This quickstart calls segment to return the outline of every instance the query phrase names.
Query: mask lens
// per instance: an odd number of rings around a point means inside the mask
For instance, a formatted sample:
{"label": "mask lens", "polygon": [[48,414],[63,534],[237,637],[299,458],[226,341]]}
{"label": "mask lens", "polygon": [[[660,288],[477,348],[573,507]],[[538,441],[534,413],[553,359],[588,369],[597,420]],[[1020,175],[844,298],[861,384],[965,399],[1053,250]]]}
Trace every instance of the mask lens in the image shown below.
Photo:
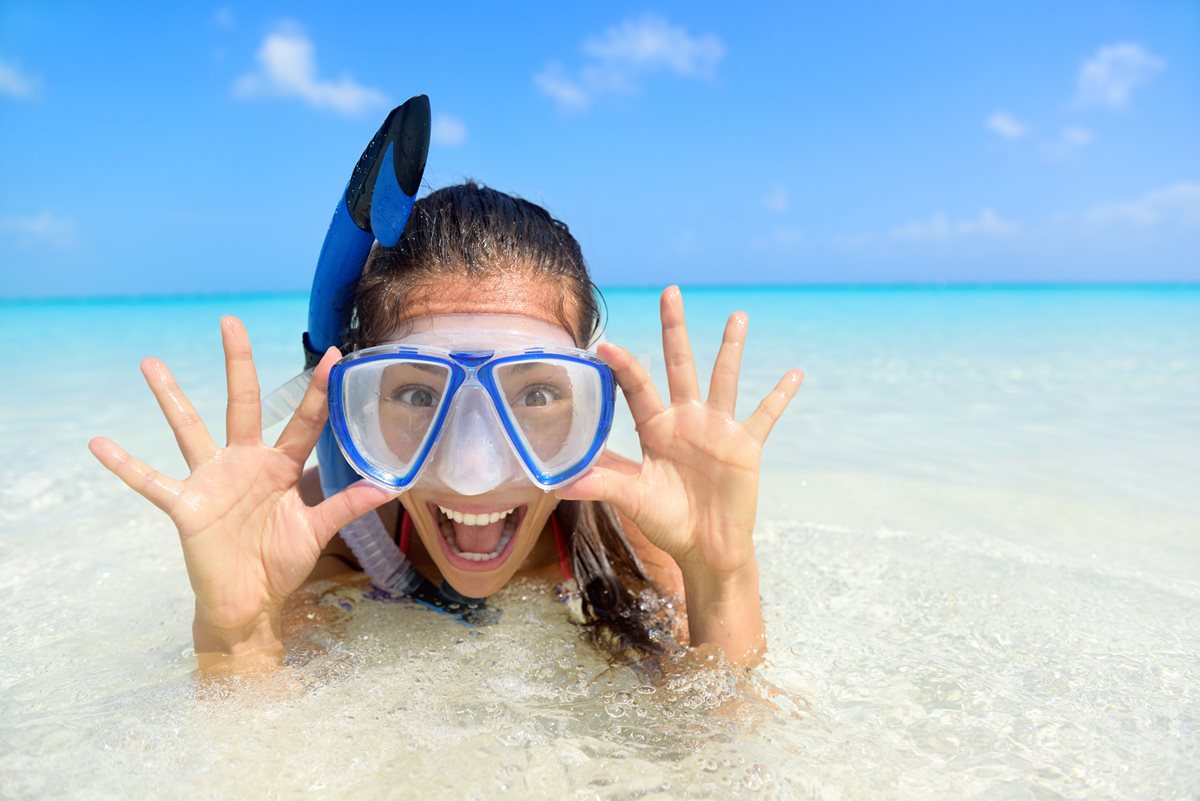
{"label": "mask lens", "polygon": [[346,374],[344,394],[349,432],[354,443],[366,460],[385,472],[401,477],[408,476],[425,450],[435,421],[444,404],[451,371],[446,365],[420,360],[379,359],[357,365]]}
{"label": "mask lens", "polygon": [[500,365],[495,370],[496,383],[505,406],[505,410],[540,472],[553,475],[573,467],[586,457],[597,435],[603,402],[600,374],[594,366],[573,360],[546,358],[511,362]]}

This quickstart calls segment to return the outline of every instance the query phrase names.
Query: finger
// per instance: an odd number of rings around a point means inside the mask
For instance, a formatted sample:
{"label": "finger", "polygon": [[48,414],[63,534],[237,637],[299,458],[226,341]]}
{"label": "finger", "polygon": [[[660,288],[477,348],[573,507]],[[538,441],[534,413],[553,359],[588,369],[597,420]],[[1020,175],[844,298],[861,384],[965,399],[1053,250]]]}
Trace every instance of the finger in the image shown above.
{"label": "finger", "polygon": [[644,369],[629,352],[622,347],[606,343],[599,347],[598,352],[612,370],[629,407],[636,426],[640,427],[643,423],[663,411],[663,405],[651,379]]}
{"label": "finger", "polygon": [[321,547],[324,547],[337,531],[357,518],[396,497],[394,493],[387,492],[365,480],[360,480],[308,510],[313,529],[317,534]]}
{"label": "finger", "polygon": [[249,337],[241,321],[235,317],[227,316],[221,319],[222,338],[225,355],[228,397],[226,428],[228,445],[261,443],[261,406],[260,389],[253,360]]}
{"label": "finger", "polygon": [[217,451],[217,446],[200,417],[165,364],[157,359],[146,359],[141,362],[140,369],[157,402],[174,434],[181,452],[190,470],[210,457]]}
{"label": "finger", "polygon": [[596,463],[597,467],[612,469],[627,475],[639,475],[642,465],[609,449],[605,449],[601,454]]}
{"label": "finger", "polygon": [[594,467],[579,479],[554,491],[555,496],[563,500],[598,501],[610,503],[630,519],[636,522],[642,503],[641,485],[637,476],[602,467]]}
{"label": "finger", "polygon": [[302,463],[312,451],[324,427],[328,415],[327,394],[329,370],[340,357],[340,352],[332,346],[324,355],[314,371],[311,380],[299,405],[276,442],[274,447],[283,451],[295,460]]}
{"label": "finger", "polygon": [[770,393],[765,397],[744,424],[745,430],[761,443],[765,442],[773,427],[803,382],[804,374],[800,369],[794,369],[785,374]]}
{"label": "finger", "polygon": [[748,316],[743,312],[736,312],[729,317],[724,333],[722,343],[713,367],[708,400],[709,405],[726,412],[732,417],[735,411],[738,381],[748,322]]}
{"label": "finger", "polygon": [[97,436],[88,443],[89,449],[98,460],[129,487],[163,511],[169,512],[182,491],[182,484],[174,479],[164,476],[137,459],[131,456],[113,441]]}
{"label": "finger", "polygon": [[681,291],[677,286],[672,286],[663,292],[660,302],[663,346],[671,403],[683,403],[697,401],[700,396],[694,361],[686,328]]}

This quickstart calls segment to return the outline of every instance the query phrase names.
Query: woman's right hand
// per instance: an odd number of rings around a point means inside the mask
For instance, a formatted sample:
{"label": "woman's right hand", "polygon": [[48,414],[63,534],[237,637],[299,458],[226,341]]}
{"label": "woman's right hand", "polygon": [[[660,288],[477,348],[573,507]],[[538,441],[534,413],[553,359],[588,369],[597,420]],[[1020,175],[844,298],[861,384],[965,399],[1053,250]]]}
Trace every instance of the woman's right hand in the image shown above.
{"label": "woman's right hand", "polygon": [[281,653],[280,613],[286,600],[307,578],[328,541],[340,527],[394,497],[364,480],[310,508],[301,498],[298,486],[305,460],[314,447],[326,420],[328,374],[340,355],[333,347],[322,357],[300,405],[272,448],[261,437],[260,391],[247,334],[240,320],[226,316],[221,323],[228,386],[227,445],[220,449],[165,365],[156,359],[145,359],[140,367],[174,434],[191,473],[183,482],[165,476],[136,459],[112,441],[98,437],[89,442],[89,450],[124,483],[167,513],[177,527],[196,604],[194,631],[198,655],[236,655],[267,649]]}

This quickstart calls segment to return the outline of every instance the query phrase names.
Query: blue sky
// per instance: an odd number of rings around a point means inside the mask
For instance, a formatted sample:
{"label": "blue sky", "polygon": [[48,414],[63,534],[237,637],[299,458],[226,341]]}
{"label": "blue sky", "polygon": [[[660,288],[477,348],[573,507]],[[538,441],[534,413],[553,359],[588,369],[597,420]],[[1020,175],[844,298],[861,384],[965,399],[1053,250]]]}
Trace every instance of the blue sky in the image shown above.
{"label": "blue sky", "polygon": [[1200,7],[1195,2],[758,4],[736,11],[730,4],[380,4],[361,17],[324,3],[136,4],[7,2],[0,3],[0,264],[6,297],[306,290],[333,207],[358,156],[390,106],[422,91],[431,97],[436,129],[425,182],[433,188],[470,177],[544,204],[577,233],[599,284],[1200,280]]}

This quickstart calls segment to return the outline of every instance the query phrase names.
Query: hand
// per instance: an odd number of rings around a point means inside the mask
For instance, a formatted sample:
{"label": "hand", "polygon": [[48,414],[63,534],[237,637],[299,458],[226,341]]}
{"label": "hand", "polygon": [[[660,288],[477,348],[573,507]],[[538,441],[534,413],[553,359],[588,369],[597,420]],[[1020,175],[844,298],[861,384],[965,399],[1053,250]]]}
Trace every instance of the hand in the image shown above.
{"label": "hand", "polygon": [[681,294],[676,286],[665,290],[661,299],[663,345],[671,402],[665,407],[647,374],[626,349],[602,344],[599,354],[611,367],[633,415],[643,455],[640,467],[596,466],[578,481],[556,492],[563,499],[608,501],[614,505],[656,545],[673,557],[684,572],[720,578],[755,566],[752,535],[755,520],[762,444],[804,379],[801,370],[789,370],[744,423],[734,418],[739,371],[748,317],[739,311],[729,318],[713,370],[707,402],[702,402],[686,329]]}
{"label": "hand", "polygon": [[326,543],[341,526],[392,498],[391,494],[362,481],[311,508],[304,503],[297,488],[305,460],[316,443],[326,419],[328,374],[340,355],[333,347],[323,357],[299,406],[272,448],[265,445],[261,436],[260,392],[248,336],[240,320],[226,316],[221,323],[228,386],[227,447],[219,448],[165,365],[156,359],[143,360],[141,370],[173,432],[191,473],[183,482],[161,475],[106,438],[94,438],[88,445],[93,454],[124,483],[168,514],[177,528],[196,602],[195,639],[198,652],[219,651],[230,654],[280,645],[279,616],[285,601],[307,578]]}

